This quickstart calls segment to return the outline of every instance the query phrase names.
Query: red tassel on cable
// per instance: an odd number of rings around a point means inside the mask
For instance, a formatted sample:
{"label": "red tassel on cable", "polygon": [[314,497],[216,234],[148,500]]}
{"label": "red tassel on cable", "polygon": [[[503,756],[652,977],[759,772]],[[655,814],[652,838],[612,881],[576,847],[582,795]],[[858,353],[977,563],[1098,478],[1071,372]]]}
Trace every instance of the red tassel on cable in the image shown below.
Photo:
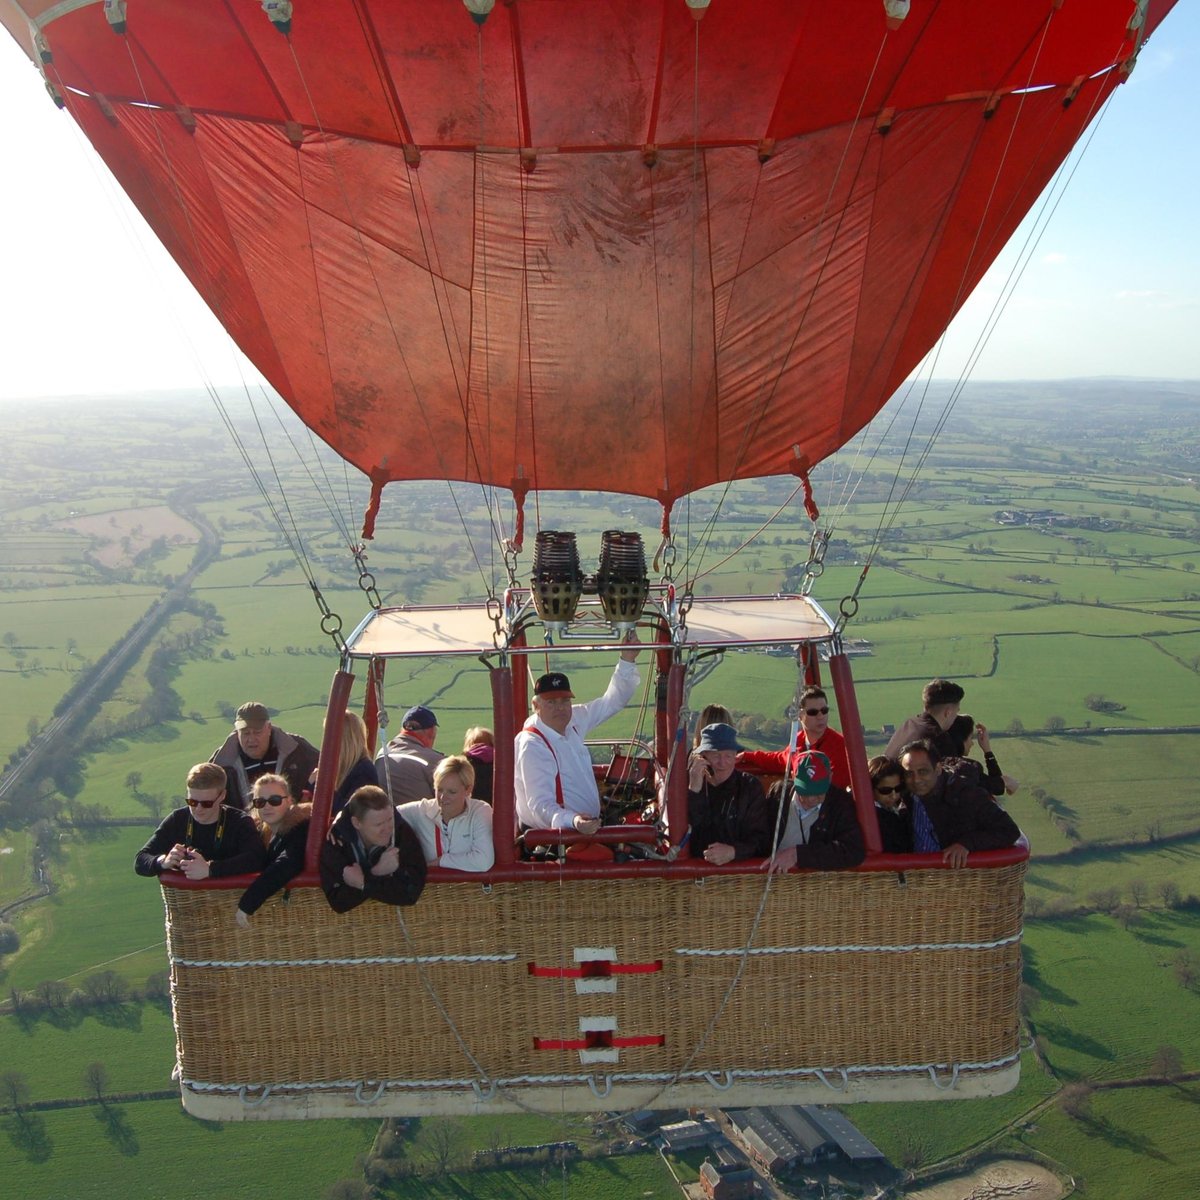
{"label": "red tassel on cable", "polygon": [[379,510],[381,501],[382,490],[387,481],[379,476],[372,479],[372,487],[370,496],[364,516],[364,521],[361,536],[363,540],[372,540],[374,536],[375,525]]}
{"label": "red tassel on cable", "polygon": [[513,550],[519,553],[523,546],[525,519],[524,505],[529,489],[528,483],[522,479],[513,480],[512,489],[516,511],[515,529],[511,544]]}

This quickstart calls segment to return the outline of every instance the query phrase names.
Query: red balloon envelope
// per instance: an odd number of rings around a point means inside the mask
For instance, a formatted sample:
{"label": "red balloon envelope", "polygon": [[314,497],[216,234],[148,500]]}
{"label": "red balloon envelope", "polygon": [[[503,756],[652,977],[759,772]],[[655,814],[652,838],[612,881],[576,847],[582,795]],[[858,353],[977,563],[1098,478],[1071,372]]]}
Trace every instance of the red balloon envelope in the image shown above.
{"label": "red balloon envelope", "polygon": [[312,430],[375,481],[440,477],[526,489],[605,489],[671,501],[713,481],[807,470],[867,424],[939,336],[1174,0],[1151,0],[1139,28],[1134,0],[912,0],[911,6],[879,0],[715,0],[696,13],[682,0],[508,0],[477,24],[459,0],[297,0],[287,36],[271,25],[258,0],[128,0],[123,27],[111,28],[103,5],[0,0],[0,17],[35,60],[32,20],[53,59],[42,69],[111,169],[236,341]]}

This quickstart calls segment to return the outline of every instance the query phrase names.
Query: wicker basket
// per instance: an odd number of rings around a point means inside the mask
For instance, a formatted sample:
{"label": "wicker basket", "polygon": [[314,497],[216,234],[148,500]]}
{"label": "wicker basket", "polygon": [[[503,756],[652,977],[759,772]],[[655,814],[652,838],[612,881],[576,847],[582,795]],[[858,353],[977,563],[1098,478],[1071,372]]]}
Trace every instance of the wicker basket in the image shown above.
{"label": "wicker basket", "polygon": [[318,889],[300,886],[261,909],[249,931],[234,926],[235,892],[164,887],[181,1084],[185,1106],[197,1116],[221,1118],[374,1115],[494,1112],[533,1108],[553,1113],[702,1104],[799,1103],[1000,1094],[1017,1082],[1023,862],[991,869],[803,873],[770,879],[762,873],[677,877],[665,872],[615,881],[573,878],[552,868],[521,882],[431,881],[417,906],[399,910],[370,902],[343,916],[330,911]]}

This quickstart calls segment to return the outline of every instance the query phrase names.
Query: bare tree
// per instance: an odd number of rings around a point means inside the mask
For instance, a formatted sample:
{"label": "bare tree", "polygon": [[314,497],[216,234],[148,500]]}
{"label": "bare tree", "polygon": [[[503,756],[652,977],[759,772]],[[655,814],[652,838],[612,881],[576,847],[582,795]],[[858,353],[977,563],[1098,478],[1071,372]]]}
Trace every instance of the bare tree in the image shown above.
{"label": "bare tree", "polygon": [[1078,1120],[1084,1120],[1090,1117],[1090,1105],[1092,1089],[1087,1083],[1078,1082],[1067,1085],[1060,1094],[1059,1101],[1062,1111],[1071,1118]]}
{"label": "bare tree", "polygon": [[1174,961],[1173,972],[1176,980],[1182,987],[1190,989],[1197,980],[1197,969],[1196,964],[1188,951],[1184,950],[1178,953]]}
{"label": "bare tree", "polygon": [[1114,917],[1121,925],[1123,929],[1127,930],[1140,922],[1140,917],[1138,911],[1134,906],[1127,904],[1119,904],[1113,912]]}
{"label": "bare tree", "polygon": [[1171,880],[1164,880],[1158,883],[1157,892],[1164,905],[1168,908],[1174,908],[1178,906],[1181,896],[1180,890],[1177,884]]}
{"label": "bare tree", "polygon": [[1128,888],[1130,897],[1134,905],[1138,908],[1142,908],[1149,891],[1149,887],[1146,881],[1140,878],[1129,880]]}
{"label": "bare tree", "polygon": [[99,1103],[104,1104],[104,1097],[108,1084],[108,1073],[106,1065],[98,1060],[85,1065],[82,1076],[83,1085],[88,1094],[93,1095]]}
{"label": "bare tree", "polygon": [[1183,1072],[1183,1064],[1181,1052],[1177,1046],[1166,1044],[1158,1047],[1153,1058],[1151,1070],[1153,1074],[1171,1080],[1178,1078]]}
{"label": "bare tree", "polygon": [[436,1166],[438,1174],[443,1175],[447,1173],[458,1151],[461,1139],[460,1130],[454,1122],[446,1119],[439,1119],[425,1123],[428,1151]]}
{"label": "bare tree", "polygon": [[6,1071],[0,1077],[0,1095],[4,1096],[12,1110],[17,1113],[21,1112],[24,1104],[28,1101],[30,1093],[27,1077],[22,1073],[17,1071]]}
{"label": "bare tree", "polygon": [[37,1000],[45,1011],[56,1011],[65,1008],[71,991],[66,984],[56,980],[43,980],[36,985],[34,991]]}

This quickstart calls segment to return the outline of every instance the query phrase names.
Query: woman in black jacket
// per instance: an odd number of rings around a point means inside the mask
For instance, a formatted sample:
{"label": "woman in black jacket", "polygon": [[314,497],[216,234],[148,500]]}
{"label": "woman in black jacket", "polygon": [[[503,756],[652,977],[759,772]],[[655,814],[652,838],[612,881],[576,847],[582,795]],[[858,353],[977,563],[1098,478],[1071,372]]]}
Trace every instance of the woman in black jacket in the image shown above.
{"label": "woman in black jacket", "polygon": [[280,775],[268,774],[258,778],[253,785],[251,802],[252,813],[266,847],[267,862],[259,877],[243,893],[235,914],[237,925],[248,928],[251,917],[266,901],[300,873],[303,868],[312,805],[308,803],[297,804],[291,793],[287,780]]}

